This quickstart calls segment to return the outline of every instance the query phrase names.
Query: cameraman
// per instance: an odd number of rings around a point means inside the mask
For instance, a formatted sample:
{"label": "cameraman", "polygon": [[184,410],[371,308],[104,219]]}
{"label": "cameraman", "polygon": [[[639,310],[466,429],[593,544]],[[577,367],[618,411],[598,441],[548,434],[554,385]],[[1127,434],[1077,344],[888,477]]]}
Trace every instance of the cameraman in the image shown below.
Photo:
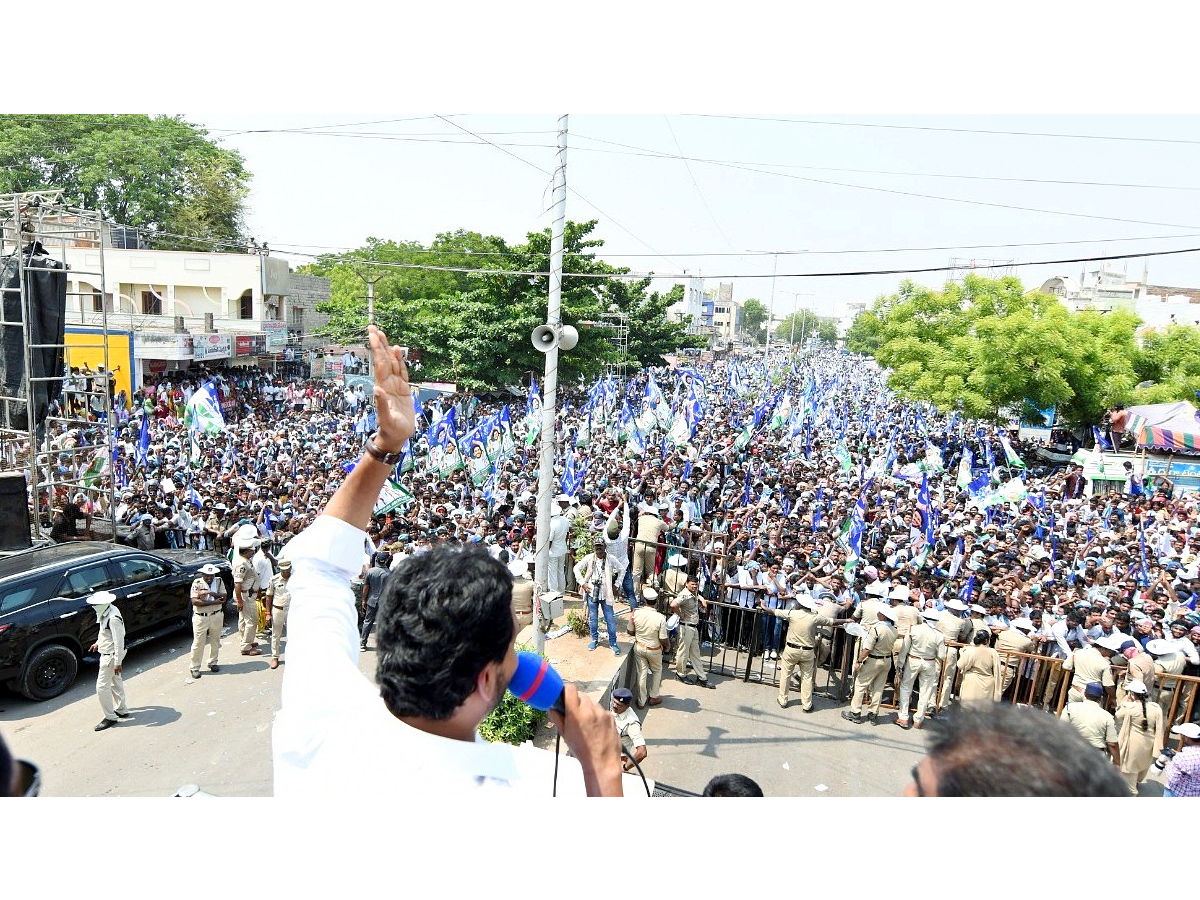
{"label": "cameraman", "polygon": [[[378,431],[366,441],[363,455],[314,524],[288,543],[284,556],[292,561],[289,661],[283,683],[282,704],[273,727],[275,796],[397,798],[467,794],[486,788],[516,789],[532,795],[549,794],[551,785],[523,765],[530,757],[507,745],[481,742],[477,725],[501,702],[516,667],[516,620],[511,608],[511,575],[484,551],[437,547],[400,563],[382,591],[378,624],[378,690],[359,672],[357,618],[349,583],[360,571],[367,526],[373,506],[403,446],[415,431],[413,400],[400,348],[389,347],[385,334],[371,325],[368,332],[373,355]],[[567,714],[549,713],[581,766],[588,795],[621,795],[620,744],[612,715],[568,684],[562,697]]]}

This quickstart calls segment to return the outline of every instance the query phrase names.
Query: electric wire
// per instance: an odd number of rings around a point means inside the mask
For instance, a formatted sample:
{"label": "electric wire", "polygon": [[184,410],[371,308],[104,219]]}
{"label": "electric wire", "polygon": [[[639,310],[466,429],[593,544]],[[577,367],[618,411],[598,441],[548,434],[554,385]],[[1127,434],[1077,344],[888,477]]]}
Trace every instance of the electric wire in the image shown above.
{"label": "electric wire", "polygon": [[729,247],[734,247],[733,243],[725,232],[718,219],[713,212],[697,182],[688,160],[684,155],[680,144],[672,126],[668,115],[664,114],[663,119],[679,153],[679,158],[683,163],[693,187],[710,218]]}
{"label": "electric wire", "polygon": [[685,114],[701,118],[729,119],[741,121],[760,121],[823,126],[873,128],[1009,136],[1038,137],[1069,139],[1193,145],[1200,144],[1200,140],[1144,137],[1037,132],[959,128],[944,126],[925,126],[888,123],[836,122],[829,121],[746,115],[695,114]]}

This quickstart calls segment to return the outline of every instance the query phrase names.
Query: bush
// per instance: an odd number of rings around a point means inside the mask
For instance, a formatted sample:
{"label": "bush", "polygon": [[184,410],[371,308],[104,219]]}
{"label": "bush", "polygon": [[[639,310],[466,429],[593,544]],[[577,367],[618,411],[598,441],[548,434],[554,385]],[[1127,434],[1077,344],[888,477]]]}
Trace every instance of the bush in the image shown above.
{"label": "bush", "polygon": [[584,637],[590,634],[590,626],[587,616],[579,610],[573,609],[567,613],[567,624],[576,636]]}
{"label": "bush", "polygon": [[[515,745],[520,745],[533,738],[539,725],[547,718],[547,714],[524,703],[512,694],[506,691],[500,703],[480,724],[478,731],[481,737],[490,742],[503,742]],[[532,651],[531,647],[520,645],[517,649],[523,651]]]}

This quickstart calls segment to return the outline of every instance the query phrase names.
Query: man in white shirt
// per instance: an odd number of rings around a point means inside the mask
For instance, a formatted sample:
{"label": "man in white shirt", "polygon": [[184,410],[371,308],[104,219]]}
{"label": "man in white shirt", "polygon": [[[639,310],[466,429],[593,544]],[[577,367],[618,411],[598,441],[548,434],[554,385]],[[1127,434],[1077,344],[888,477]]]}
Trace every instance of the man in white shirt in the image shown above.
{"label": "man in white shirt", "polygon": [[[358,669],[358,623],[349,582],[359,571],[365,532],[376,499],[416,424],[407,373],[399,348],[390,348],[382,332],[370,325],[379,430],[365,445],[363,457],[313,524],[288,544],[286,555],[292,563],[289,658],[283,683],[282,706],[273,726],[274,795],[331,798],[409,799],[421,796],[444,798],[487,790],[518,789],[532,796],[551,794],[542,757],[505,744],[487,744],[478,737],[477,726],[500,701],[516,668],[516,620],[511,608],[511,577],[502,565],[479,550],[434,549],[400,565],[386,587],[380,607],[378,690]],[[580,766],[588,795],[621,795],[620,745],[612,715],[568,684],[562,698],[566,713],[549,712]]]}
{"label": "man in white shirt", "polygon": [[568,548],[567,539],[571,523],[563,513],[570,504],[570,498],[565,495],[559,495],[556,499],[556,513],[550,518],[549,531],[547,590],[560,593],[566,590],[566,565]]}

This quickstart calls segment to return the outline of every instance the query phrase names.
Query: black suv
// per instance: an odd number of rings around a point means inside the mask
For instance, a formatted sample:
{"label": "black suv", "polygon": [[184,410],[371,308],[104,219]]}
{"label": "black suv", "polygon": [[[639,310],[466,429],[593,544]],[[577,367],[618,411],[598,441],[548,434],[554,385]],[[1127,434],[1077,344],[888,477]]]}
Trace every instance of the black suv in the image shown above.
{"label": "black suv", "polygon": [[181,550],[143,551],[103,542],[70,542],[38,548],[0,558],[0,680],[32,700],[46,700],[64,693],[75,681],[80,661],[99,635],[95,616],[85,599],[96,591],[109,590],[115,595],[126,626],[128,647],[190,624],[190,585],[203,565],[216,563],[231,597],[232,576],[228,560],[209,552]]}

